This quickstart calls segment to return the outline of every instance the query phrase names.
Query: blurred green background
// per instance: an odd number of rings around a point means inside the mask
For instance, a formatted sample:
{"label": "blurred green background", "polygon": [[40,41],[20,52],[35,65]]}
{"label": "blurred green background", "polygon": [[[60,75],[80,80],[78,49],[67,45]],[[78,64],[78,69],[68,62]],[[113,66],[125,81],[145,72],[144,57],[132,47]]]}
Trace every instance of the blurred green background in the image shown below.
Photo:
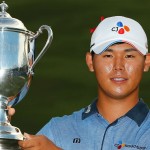
{"label": "blurred green background", "polygon": [[[51,46],[41,60],[35,67],[35,74],[31,86],[27,95],[20,103],[15,106],[16,112],[12,120],[11,124],[18,127],[22,130],[20,131],[34,134],[47,122],[53,117],[72,113],[72,112],[88,105],[97,95],[97,85],[93,74],[89,72],[85,63],[85,54],[89,49],[91,33],[89,32],[91,28],[96,27],[100,20],[101,16],[107,17],[117,15],[123,15],[134,19],[141,23],[147,33],[148,39],[150,38],[150,19],[149,15],[150,9],[150,1],[146,0],[128,0],[124,1],[118,0],[41,0],[7,0],[6,2],[9,6],[8,12],[11,16],[20,20],[24,23],[28,30],[35,32],[38,30],[41,25],[45,24],[50,25],[54,33],[54,38]],[[140,97],[143,97],[146,102],[150,105],[150,72],[145,74],[141,84],[140,93]],[[36,55],[39,53],[45,43],[48,34],[45,32],[36,40]]]}

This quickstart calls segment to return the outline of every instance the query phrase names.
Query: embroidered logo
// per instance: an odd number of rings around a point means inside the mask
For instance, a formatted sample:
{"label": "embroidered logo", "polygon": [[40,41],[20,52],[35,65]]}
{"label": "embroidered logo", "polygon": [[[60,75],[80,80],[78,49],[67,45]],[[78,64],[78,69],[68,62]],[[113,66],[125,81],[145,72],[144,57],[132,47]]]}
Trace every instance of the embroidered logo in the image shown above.
{"label": "embroidered logo", "polygon": [[117,148],[120,149],[124,147],[125,146],[124,142],[123,144],[121,140],[120,142],[119,140]]}
{"label": "embroidered logo", "polygon": [[118,150],[123,149],[125,147],[129,149],[142,150],[146,150],[146,147],[141,146],[132,144],[126,144],[121,141],[118,141],[120,142],[116,142],[118,143],[113,145],[118,148],[116,149]]}
{"label": "embroidered logo", "polygon": [[124,24],[120,21],[118,22],[117,22],[116,26],[111,29],[113,31],[117,32],[119,34],[124,34],[125,32],[129,32],[130,30],[130,28],[126,25],[122,25]]}
{"label": "embroidered logo", "polygon": [[79,138],[74,138],[73,141],[73,143],[80,143],[81,141],[81,139]]}
{"label": "embroidered logo", "polygon": [[86,109],[85,113],[89,113],[91,110],[91,105],[89,105]]}

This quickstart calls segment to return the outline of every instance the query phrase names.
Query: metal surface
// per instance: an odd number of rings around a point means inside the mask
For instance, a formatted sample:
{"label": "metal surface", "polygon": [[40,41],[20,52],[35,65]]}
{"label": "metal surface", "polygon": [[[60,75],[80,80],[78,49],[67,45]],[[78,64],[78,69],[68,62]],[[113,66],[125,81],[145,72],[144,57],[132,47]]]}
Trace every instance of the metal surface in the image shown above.
{"label": "metal surface", "polygon": [[0,139],[0,150],[21,150],[19,146],[18,145],[18,141],[16,140],[2,139]]}
{"label": "metal surface", "polygon": [[[0,67],[0,96],[2,97],[6,97],[8,101],[8,105],[12,105],[16,104],[23,99],[23,98],[26,94],[29,88],[32,78],[33,73],[33,69],[37,63],[49,47],[51,43],[53,37],[53,33],[51,29],[48,25],[42,25],[39,29],[36,34],[26,29],[24,25],[20,20],[10,17],[6,11],[6,10],[8,6],[4,1],[0,6],[2,10],[0,13]],[[35,41],[37,37],[41,34],[43,30],[47,30],[48,34],[48,37],[46,43],[44,47],[34,61]]]}
{"label": "metal surface", "polygon": [[4,27],[10,28],[14,28],[18,29],[27,30],[23,23],[19,20],[15,18],[13,18],[5,11],[8,9],[8,5],[3,1],[4,2],[0,4],[1,11],[0,14],[0,28],[6,28]]}
{"label": "metal surface", "polygon": [[32,71],[35,66],[42,57],[46,51],[49,47],[52,41],[53,33],[50,27],[46,25],[42,25],[37,32],[37,34],[35,34],[32,38],[31,36],[30,41],[34,41],[41,33],[42,35],[42,31],[45,30],[47,30],[48,34],[48,38],[46,43],[43,48],[39,54],[36,58],[35,60],[29,69],[29,70],[32,75]]}
{"label": "metal surface", "polygon": [[[53,37],[53,33],[50,27],[46,25],[42,25],[39,29],[36,34],[26,29],[24,25],[20,20],[13,18],[6,12],[8,6],[4,1],[0,6],[1,10],[0,15],[0,149],[3,150],[7,149],[18,150],[18,146],[17,141],[19,140],[23,140],[23,136],[21,132],[18,128],[11,125],[8,119],[7,112],[7,105],[15,105],[21,101],[27,93],[29,89],[31,82],[33,74],[34,74],[33,69],[38,62],[49,47],[51,43]],[[47,30],[48,34],[47,40],[43,48],[34,61],[35,41],[37,37],[41,34],[43,30]]]}

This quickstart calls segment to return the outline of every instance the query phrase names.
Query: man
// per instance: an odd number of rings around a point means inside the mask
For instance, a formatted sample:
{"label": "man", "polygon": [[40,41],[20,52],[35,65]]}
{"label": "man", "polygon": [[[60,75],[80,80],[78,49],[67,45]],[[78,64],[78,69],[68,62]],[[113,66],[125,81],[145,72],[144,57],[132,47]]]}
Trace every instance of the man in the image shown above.
{"label": "man", "polygon": [[147,38],[143,29],[139,23],[129,18],[117,16],[104,19],[97,27],[92,36],[90,52],[86,53],[86,62],[90,71],[94,73],[97,80],[98,88],[98,94],[96,99],[87,107],[68,116],[58,117],[52,119],[34,136],[25,133],[26,141],[19,141],[19,145],[26,150],[58,150],[62,149],[67,150],[115,150],[124,148],[130,150],[150,150],[150,144],[149,140],[150,136],[150,114],[149,109],[142,99],[139,98],[139,86],[143,73],[149,70],[150,62],[150,56],[148,53]]}

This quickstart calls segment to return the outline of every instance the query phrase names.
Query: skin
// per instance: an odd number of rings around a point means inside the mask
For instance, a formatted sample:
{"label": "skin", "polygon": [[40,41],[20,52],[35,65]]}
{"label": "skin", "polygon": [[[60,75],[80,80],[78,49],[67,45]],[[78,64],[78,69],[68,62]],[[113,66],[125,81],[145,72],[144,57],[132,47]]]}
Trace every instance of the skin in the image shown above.
{"label": "skin", "polygon": [[21,141],[18,142],[22,150],[62,150],[58,147],[46,137],[42,135],[30,135],[26,133],[23,135],[27,138],[25,139],[27,140]]}
{"label": "skin", "polygon": [[[112,46],[107,50],[100,55],[94,54],[94,58],[89,52],[86,55],[86,62],[88,67],[90,71],[94,73],[97,81],[98,87],[98,98],[97,107],[100,114],[102,114],[105,119],[110,123],[111,123],[126,113],[135,106],[139,99],[138,95],[139,91],[139,84],[142,78],[143,72],[149,71],[150,61],[150,54],[147,54],[146,57],[139,53],[135,48],[128,44],[125,43],[121,44],[116,44]],[[20,147],[24,150],[60,150],[60,148],[56,146],[49,140],[45,136],[41,135],[30,135],[25,133],[26,140],[19,142]]]}

